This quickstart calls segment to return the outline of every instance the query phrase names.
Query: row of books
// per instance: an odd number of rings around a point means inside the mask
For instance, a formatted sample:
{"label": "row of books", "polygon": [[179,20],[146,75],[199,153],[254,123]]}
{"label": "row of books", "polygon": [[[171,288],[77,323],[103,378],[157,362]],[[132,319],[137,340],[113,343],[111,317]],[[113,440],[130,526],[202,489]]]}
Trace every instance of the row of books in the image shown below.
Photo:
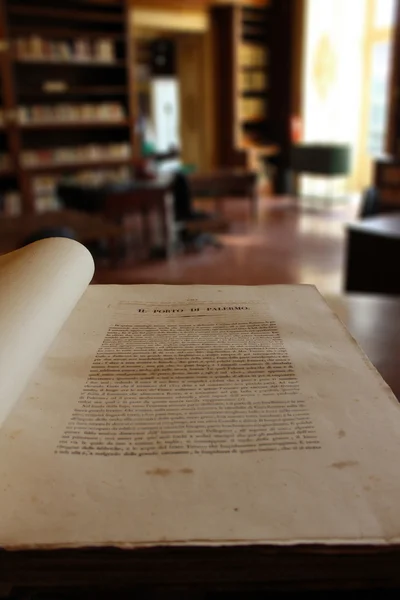
{"label": "row of books", "polygon": [[38,166],[70,164],[82,162],[116,160],[129,158],[131,154],[131,148],[129,143],[124,143],[102,144],[91,144],[82,146],[68,147],[61,147],[49,149],[27,150],[22,153],[22,164],[26,167],[33,167]]}
{"label": "row of books", "polygon": [[252,98],[243,98],[239,100],[238,107],[238,115],[240,120],[260,120],[266,118],[267,108],[266,103],[264,99]]}
{"label": "row of books", "polygon": [[268,63],[268,51],[265,47],[255,44],[251,44],[240,44],[239,46],[238,53],[239,65],[243,67],[265,67]]}
{"label": "row of books", "polygon": [[240,71],[238,75],[238,83],[240,91],[262,91],[267,89],[268,85],[267,77],[267,73],[260,71]]}
{"label": "row of books", "polygon": [[[131,169],[127,166],[102,169],[88,169],[80,170],[67,177],[63,176],[62,179],[69,182],[78,183],[82,185],[97,186],[114,183],[127,183],[131,178]],[[46,197],[55,196],[57,187],[60,181],[60,176],[47,174],[34,177],[32,183],[34,195],[38,197]]]}
{"label": "row of books", "polygon": [[83,61],[107,62],[114,62],[116,58],[115,45],[111,39],[105,38],[100,38],[92,40],[81,38],[71,41],[50,41],[38,35],[32,35],[25,38],[17,38],[15,41],[15,51],[17,58],[25,60]]}
{"label": "row of books", "polygon": [[49,175],[35,177],[33,181],[33,189],[35,196],[35,210],[38,212],[43,212],[62,209],[62,204],[57,196],[57,187],[61,180],[86,186],[97,187],[108,184],[112,184],[116,183],[120,184],[127,183],[131,178],[131,172],[129,167],[125,166],[108,169],[88,169],[79,171],[67,177],[63,176]]}
{"label": "row of books", "polygon": [[80,104],[62,103],[54,105],[43,105],[21,106],[18,110],[19,123],[31,123],[75,121],[118,121],[123,120],[126,116],[125,109],[120,103],[114,102],[105,102],[94,104]]}

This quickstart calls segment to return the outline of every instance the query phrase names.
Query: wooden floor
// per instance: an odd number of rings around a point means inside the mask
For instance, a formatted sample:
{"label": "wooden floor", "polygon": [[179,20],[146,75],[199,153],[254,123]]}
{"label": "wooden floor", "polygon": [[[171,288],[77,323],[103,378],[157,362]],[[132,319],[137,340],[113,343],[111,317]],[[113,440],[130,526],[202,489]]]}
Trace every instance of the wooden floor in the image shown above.
{"label": "wooden floor", "polygon": [[[161,260],[137,264],[133,259],[124,261],[120,267],[113,269],[98,266],[95,283],[138,283],[254,285],[288,283],[306,283],[316,285],[322,293],[336,293],[341,292],[345,254],[345,224],[356,217],[357,204],[354,200],[345,205],[323,208],[304,208],[299,210],[295,202],[287,198],[261,200],[258,222],[252,221],[248,201],[239,199],[224,200],[224,212],[230,223],[229,231],[220,237],[223,245],[221,249],[209,247],[196,254],[180,254],[168,260]],[[211,208],[205,204],[202,208]]]}

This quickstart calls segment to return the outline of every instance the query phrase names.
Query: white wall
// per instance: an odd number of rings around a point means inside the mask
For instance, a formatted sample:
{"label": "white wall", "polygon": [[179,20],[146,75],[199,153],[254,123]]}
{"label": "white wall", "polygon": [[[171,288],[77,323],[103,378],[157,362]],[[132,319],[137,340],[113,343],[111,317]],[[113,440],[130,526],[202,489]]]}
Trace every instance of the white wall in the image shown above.
{"label": "white wall", "polygon": [[[362,103],[362,86],[364,74],[364,37],[367,0],[308,0],[307,7],[304,72],[303,77],[303,114],[304,142],[326,142],[349,143],[353,149],[353,162],[359,150],[358,145],[360,126],[360,114]],[[349,189],[358,189],[356,175],[354,171],[348,181]],[[313,183],[307,178],[304,182],[303,191],[312,193]]]}

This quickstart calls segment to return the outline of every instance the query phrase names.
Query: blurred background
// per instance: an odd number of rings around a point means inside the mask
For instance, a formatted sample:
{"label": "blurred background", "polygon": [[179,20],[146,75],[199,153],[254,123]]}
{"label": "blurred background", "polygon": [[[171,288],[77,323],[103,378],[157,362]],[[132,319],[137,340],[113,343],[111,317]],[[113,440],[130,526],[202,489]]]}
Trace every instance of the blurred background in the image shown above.
{"label": "blurred background", "polygon": [[6,252],[39,238],[60,234],[84,242],[96,258],[96,283],[177,283],[246,284],[313,283],[326,295],[348,291],[399,294],[398,261],[400,242],[400,6],[397,0],[72,0],[62,3],[49,0],[0,0],[0,252]]}

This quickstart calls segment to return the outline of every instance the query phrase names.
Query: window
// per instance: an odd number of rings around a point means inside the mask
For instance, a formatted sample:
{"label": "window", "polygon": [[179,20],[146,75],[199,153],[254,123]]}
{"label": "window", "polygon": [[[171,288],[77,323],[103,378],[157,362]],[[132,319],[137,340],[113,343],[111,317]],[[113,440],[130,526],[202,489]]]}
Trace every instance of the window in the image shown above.
{"label": "window", "polygon": [[368,154],[372,157],[376,157],[385,153],[386,129],[389,105],[389,87],[393,30],[397,0],[370,0],[370,9],[372,13],[369,30],[367,34],[369,41],[368,48],[370,64],[369,99],[367,146]]}
{"label": "window", "polygon": [[396,0],[376,0],[374,8],[374,29],[389,29],[393,26],[396,4]]}
{"label": "window", "polygon": [[369,153],[373,156],[378,156],[384,153],[386,129],[386,123],[388,111],[388,103],[389,99],[388,94],[389,71],[391,56],[391,42],[379,42],[372,45],[372,61],[371,76],[370,99],[369,123],[368,146]]}

